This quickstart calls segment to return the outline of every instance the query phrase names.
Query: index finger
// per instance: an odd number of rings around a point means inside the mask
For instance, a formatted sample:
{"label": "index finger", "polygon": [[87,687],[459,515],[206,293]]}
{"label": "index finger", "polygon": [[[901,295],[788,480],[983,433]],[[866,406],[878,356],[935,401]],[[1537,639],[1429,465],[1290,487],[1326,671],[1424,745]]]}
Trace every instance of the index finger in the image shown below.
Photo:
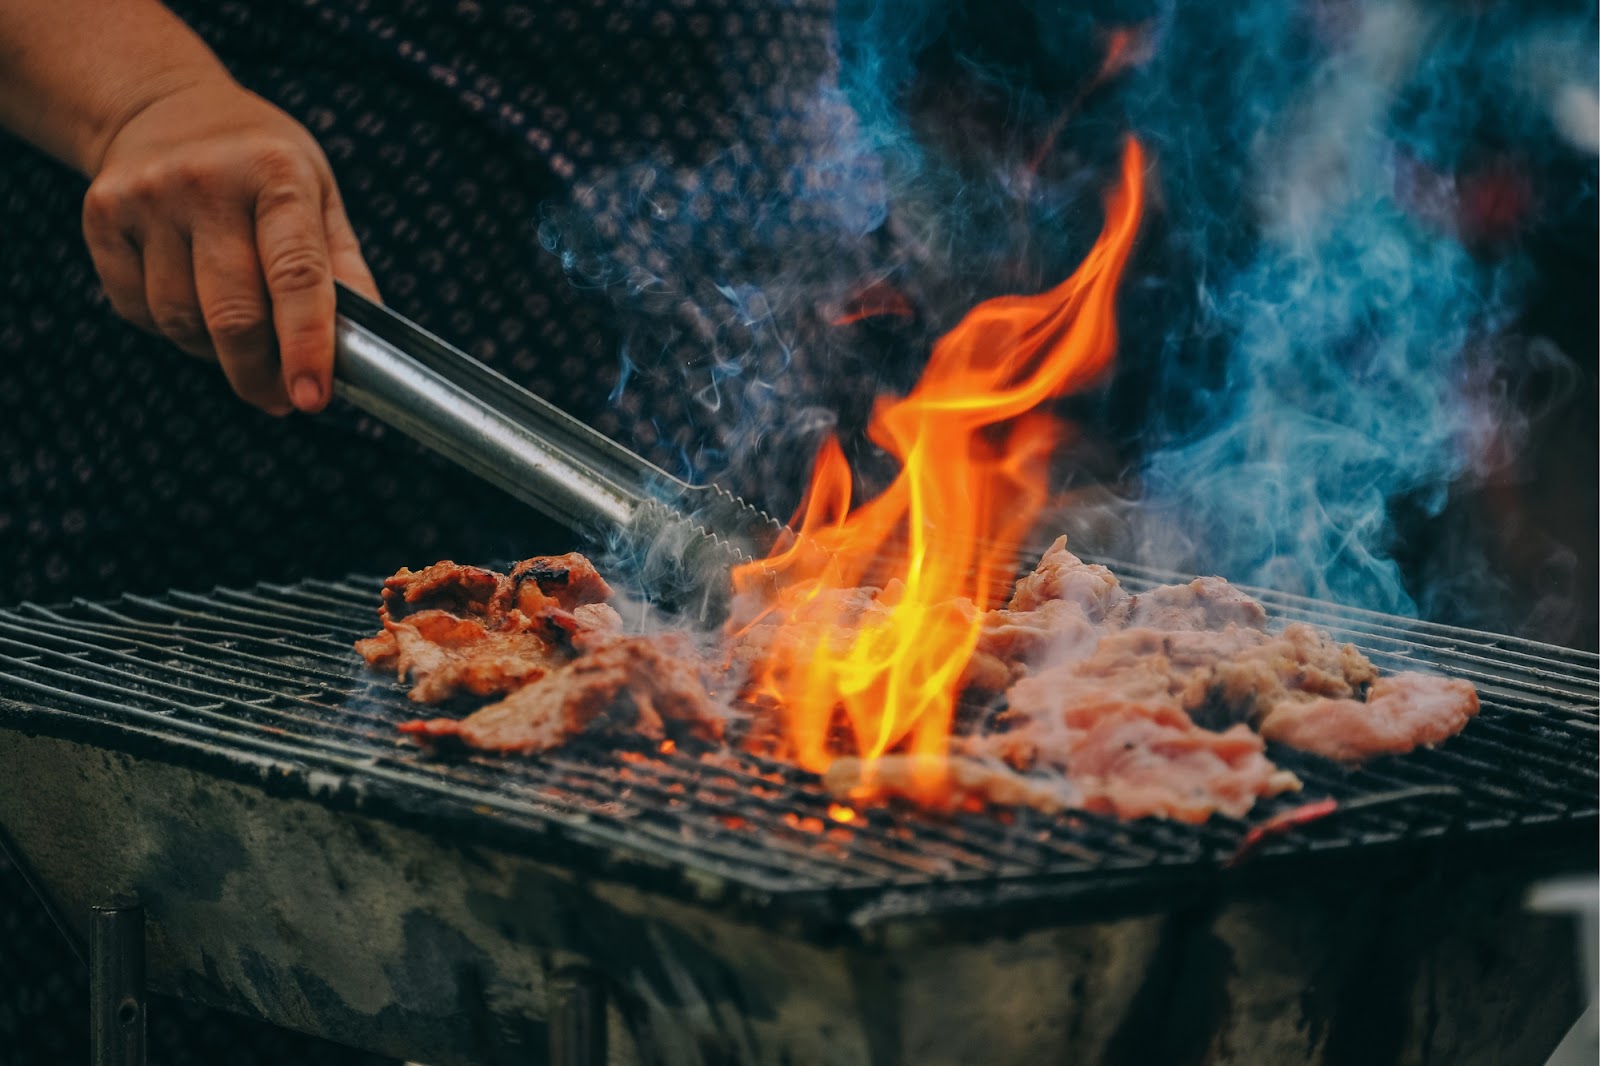
{"label": "index finger", "polygon": [[258,198],[256,210],[256,238],[263,274],[268,289],[285,390],[296,408],[307,413],[323,409],[331,393],[335,319],[335,290],[320,202],[320,190],[296,186],[267,190]]}

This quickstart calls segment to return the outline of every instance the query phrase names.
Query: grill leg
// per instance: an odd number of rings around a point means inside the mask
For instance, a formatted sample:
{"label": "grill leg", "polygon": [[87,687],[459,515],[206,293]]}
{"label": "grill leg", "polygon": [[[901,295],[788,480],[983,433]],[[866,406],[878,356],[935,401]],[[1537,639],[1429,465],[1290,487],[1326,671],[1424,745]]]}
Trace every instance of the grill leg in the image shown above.
{"label": "grill leg", "polygon": [[90,952],[90,1049],[92,1066],[145,1066],[146,1053],[145,961],[144,956],[144,912],[138,905],[93,907]]}
{"label": "grill leg", "polygon": [[607,1050],[605,989],[597,974],[590,971],[577,970],[558,973],[552,977],[549,987],[550,1000],[549,1023],[549,1066],[605,1066]]}

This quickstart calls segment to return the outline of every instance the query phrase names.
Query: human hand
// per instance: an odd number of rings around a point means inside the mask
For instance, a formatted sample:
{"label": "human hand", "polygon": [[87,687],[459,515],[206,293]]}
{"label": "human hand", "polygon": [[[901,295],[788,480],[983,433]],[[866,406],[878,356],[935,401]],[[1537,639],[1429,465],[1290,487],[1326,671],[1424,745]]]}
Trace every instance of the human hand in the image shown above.
{"label": "human hand", "polygon": [[327,161],[311,134],[287,114],[229,80],[218,79],[169,91],[137,111],[107,137],[83,207],[84,233],[97,270],[115,311],[134,324],[165,337],[193,356],[217,360],[238,396],[273,415],[322,410],[331,394],[335,315],[335,278],[376,300],[376,289],[344,210]]}

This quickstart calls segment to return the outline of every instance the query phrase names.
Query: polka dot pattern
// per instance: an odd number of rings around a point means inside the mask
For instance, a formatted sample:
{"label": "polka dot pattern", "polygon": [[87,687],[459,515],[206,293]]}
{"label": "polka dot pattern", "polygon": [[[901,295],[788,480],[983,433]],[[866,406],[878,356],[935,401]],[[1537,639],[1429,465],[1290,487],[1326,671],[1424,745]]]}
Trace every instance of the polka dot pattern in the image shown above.
{"label": "polka dot pattern", "polygon": [[[795,456],[808,456],[830,393],[842,391],[819,367],[839,367],[826,319],[866,267],[858,238],[881,220],[881,191],[850,130],[848,111],[827,92],[835,69],[827,4],[720,0],[586,4],[294,0],[278,5],[192,0],[173,5],[212,43],[238,77],[303,120],[326,150],[387,303],[676,473],[714,477],[782,509],[796,488]],[[273,421],[233,401],[216,367],[191,361],[118,322],[107,308],[76,230],[82,184],[37,154],[9,145],[0,191],[9,224],[0,318],[0,466],[11,502],[0,510],[0,544],[22,563],[0,576],[0,599],[11,601],[384,568],[437,555],[515,554],[537,535],[538,518],[351,411]],[[788,425],[803,425],[807,447],[772,447]]]}
{"label": "polka dot pattern", "polygon": [[[171,5],[211,43],[238,78],[300,119],[325,148],[384,299],[403,314],[678,473],[717,477],[750,496],[781,507],[820,432],[873,391],[848,375],[830,319],[871,264],[872,234],[882,222],[882,186],[834,92],[831,5],[820,0],[281,0],[177,0]],[[20,143],[0,143],[0,512],[0,603],[374,572],[442,557],[488,559],[571,548],[571,536],[347,407],[313,418],[269,419],[235,400],[215,366],[192,360],[119,322],[106,304],[78,231],[83,181]],[[0,1042],[16,1064],[83,1062],[84,981],[12,870],[0,868]],[[171,1004],[152,1013],[152,1062],[364,1061],[314,1042]]]}

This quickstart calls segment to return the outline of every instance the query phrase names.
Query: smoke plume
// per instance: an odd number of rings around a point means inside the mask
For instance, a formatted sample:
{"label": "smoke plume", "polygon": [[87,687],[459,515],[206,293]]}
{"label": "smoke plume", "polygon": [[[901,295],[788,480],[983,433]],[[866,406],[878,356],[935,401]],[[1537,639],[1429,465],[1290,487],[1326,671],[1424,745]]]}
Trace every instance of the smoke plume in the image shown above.
{"label": "smoke plume", "polygon": [[1596,7],[1427,0],[1252,0],[1220,7],[1163,1],[1069,5],[1020,0],[987,5],[940,0],[841,0],[826,55],[787,70],[700,160],[645,158],[603,173],[546,216],[541,236],[578,284],[606,292],[626,327],[613,393],[616,431],[680,475],[716,479],[783,516],[796,500],[819,438],[839,432],[866,495],[885,477],[881,456],[857,434],[875,394],[904,392],[933,341],[977,301],[1006,292],[1038,292],[1070,273],[1100,227],[1100,202],[1124,134],[1140,137],[1151,154],[1153,215],[1120,298],[1121,355],[1110,385],[1062,407],[1083,431],[1058,465],[1065,483],[1100,482],[1098,492],[1076,491],[1059,524],[1081,532],[1076,546],[1384,610],[1480,624],[1571,631],[1574,576],[1594,566],[1526,523],[1518,534],[1536,589],[1514,589],[1489,561],[1495,531],[1482,503],[1535,478],[1530,459],[1575,424],[1593,436],[1592,349],[1589,327],[1544,335],[1527,312],[1553,281],[1527,235],[1538,227],[1594,276]]}

